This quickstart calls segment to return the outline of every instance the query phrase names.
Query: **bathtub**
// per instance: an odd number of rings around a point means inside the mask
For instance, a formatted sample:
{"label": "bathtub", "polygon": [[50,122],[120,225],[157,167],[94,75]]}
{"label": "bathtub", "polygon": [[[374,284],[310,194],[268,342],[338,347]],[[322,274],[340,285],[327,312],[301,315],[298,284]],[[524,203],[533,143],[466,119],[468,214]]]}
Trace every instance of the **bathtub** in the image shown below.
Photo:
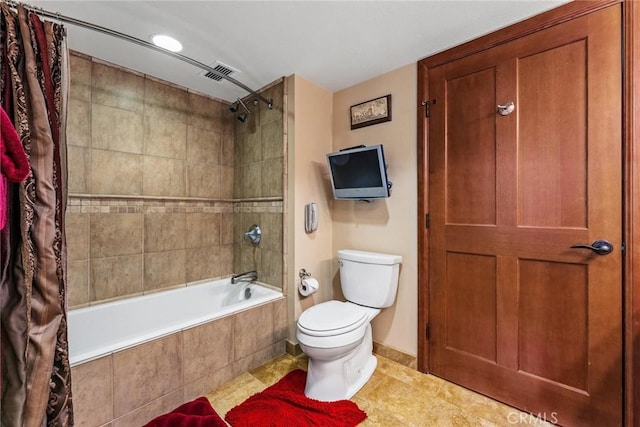
{"label": "bathtub", "polygon": [[70,365],[74,366],[106,355],[204,323],[283,297],[280,291],[255,283],[230,284],[230,278],[211,281],[197,282],[183,287],[68,311],[68,336]]}

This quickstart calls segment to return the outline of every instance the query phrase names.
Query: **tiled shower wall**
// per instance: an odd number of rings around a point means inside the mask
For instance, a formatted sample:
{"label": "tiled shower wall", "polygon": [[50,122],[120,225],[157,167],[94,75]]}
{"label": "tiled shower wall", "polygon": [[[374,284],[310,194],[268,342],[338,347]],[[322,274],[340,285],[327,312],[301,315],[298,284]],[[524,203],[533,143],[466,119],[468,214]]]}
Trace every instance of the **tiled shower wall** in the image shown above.
{"label": "tiled shower wall", "polygon": [[[283,171],[282,82],[268,89],[278,107],[271,110],[251,105],[253,113],[245,125],[237,122],[224,103],[104,62],[77,54],[71,54],[71,85],[67,130],[69,174],[69,202],[67,211],[68,277],[69,308],[176,286],[193,281],[224,276],[250,269],[258,269],[263,282],[282,288],[282,175]],[[246,222],[254,220],[263,225],[264,241],[257,249],[241,239]],[[247,209],[252,218],[241,216]],[[238,128],[240,138],[233,138]]]}
{"label": "tiled shower wall", "polygon": [[[265,98],[273,100],[273,108],[269,109],[263,101],[256,105],[250,102],[246,105],[252,111],[245,123],[235,121],[234,180],[234,235],[236,239],[234,250],[234,271],[239,272],[254,270],[258,271],[260,281],[282,287],[283,281],[283,212],[284,132],[283,116],[284,82],[279,81],[261,93]],[[262,230],[262,242],[256,247],[241,238],[253,223],[259,225]]]}

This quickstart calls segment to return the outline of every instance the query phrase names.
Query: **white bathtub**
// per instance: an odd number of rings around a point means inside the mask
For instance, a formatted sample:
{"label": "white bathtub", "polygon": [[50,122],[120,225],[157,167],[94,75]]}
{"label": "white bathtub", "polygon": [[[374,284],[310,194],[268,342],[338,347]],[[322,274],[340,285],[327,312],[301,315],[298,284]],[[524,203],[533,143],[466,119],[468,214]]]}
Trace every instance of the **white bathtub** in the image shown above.
{"label": "white bathtub", "polygon": [[194,283],[184,287],[72,310],[68,312],[68,326],[69,358],[72,366],[191,327],[223,317],[259,304],[274,300],[283,296],[282,292],[257,284],[231,284],[229,278],[219,280]]}

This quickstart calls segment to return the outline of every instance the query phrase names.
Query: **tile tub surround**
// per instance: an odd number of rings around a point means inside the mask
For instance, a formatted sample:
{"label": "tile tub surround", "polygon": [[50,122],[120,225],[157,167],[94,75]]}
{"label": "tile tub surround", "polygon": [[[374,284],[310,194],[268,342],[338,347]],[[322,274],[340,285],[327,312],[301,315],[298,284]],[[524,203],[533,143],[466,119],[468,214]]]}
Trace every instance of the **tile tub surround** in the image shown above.
{"label": "tile tub surround", "polygon": [[[251,105],[251,120],[241,125],[228,110],[228,103],[191,92],[181,87],[77,53],[70,54],[71,81],[68,119],[69,199],[67,217],[69,307],[73,308],[180,286],[187,282],[226,276],[247,267],[261,269],[261,279],[278,288],[283,285],[282,222],[284,135],[282,112],[284,84],[278,81],[266,88],[262,94],[274,100],[274,109]],[[236,231],[237,204],[254,203],[251,211],[259,214],[269,237],[253,257]]]}
{"label": "tile tub surround", "polygon": [[[394,426],[422,427],[441,426],[473,426],[496,427],[517,425],[553,426],[529,414],[525,413],[453,384],[431,375],[424,374],[376,354],[378,365],[371,379],[352,399],[369,417],[359,425],[363,427],[374,426],[387,427]],[[227,412],[250,396],[263,390],[276,382],[293,369],[307,369],[307,359],[304,355],[296,357],[286,354],[221,385],[206,395],[218,414],[224,417]]]}
{"label": "tile tub surround", "polygon": [[149,342],[72,367],[75,421],[77,425],[88,426],[139,427],[158,415],[165,413],[185,402],[207,393],[218,386],[239,376],[284,353],[286,332],[286,315],[285,298],[265,304]]}
{"label": "tile tub surround", "polygon": [[225,276],[233,273],[233,200],[234,141],[233,116],[227,114],[226,103],[194,93],[168,83],[73,52],[70,56],[70,92],[67,135],[69,167],[69,200],[67,213],[68,271],[69,307],[74,308],[93,303],[179,286],[191,281]]}
{"label": "tile tub surround", "polygon": [[233,270],[233,227],[234,217],[232,203],[211,201],[160,201],[152,199],[77,196],[69,199],[66,217],[67,223],[69,308],[77,308],[93,303],[167,289],[204,279],[223,277],[231,274]]}

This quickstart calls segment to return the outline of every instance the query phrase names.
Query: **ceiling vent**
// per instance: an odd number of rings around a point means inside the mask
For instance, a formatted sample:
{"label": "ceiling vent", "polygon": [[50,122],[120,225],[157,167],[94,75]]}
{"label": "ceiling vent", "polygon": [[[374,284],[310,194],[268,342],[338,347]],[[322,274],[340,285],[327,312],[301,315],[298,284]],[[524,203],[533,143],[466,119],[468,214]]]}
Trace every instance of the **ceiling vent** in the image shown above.
{"label": "ceiling vent", "polygon": [[[240,72],[240,71],[223,63],[217,61],[210,65],[215,71],[226,76],[233,76],[233,74]],[[222,76],[215,74],[210,71],[204,71],[199,74],[214,81],[220,82],[224,80]]]}

